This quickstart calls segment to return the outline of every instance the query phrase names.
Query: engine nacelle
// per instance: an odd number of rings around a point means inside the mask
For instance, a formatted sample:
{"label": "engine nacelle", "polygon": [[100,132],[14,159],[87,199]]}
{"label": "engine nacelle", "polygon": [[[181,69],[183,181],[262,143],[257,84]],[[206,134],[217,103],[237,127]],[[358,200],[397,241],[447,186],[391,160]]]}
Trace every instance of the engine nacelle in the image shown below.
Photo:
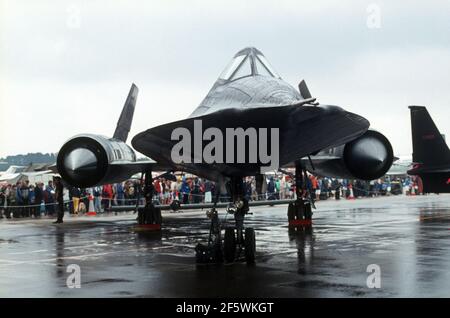
{"label": "engine nacelle", "polygon": [[315,174],[328,177],[352,179],[373,180],[382,177],[390,168],[393,162],[394,157],[392,147],[388,139],[382,134],[373,130],[368,130],[366,133],[354,140],[344,145],[323,151],[312,158],[315,167],[314,171],[308,162],[307,168]]}
{"label": "engine nacelle", "polygon": [[141,171],[141,166],[134,164],[136,161],[136,156],[133,150],[125,143],[119,140],[98,135],[84,134],[75,136],[65,143],[60,150],[57,157],[57,169],[64,181],[73,186],[84,188],[110,183],[120,182]]}

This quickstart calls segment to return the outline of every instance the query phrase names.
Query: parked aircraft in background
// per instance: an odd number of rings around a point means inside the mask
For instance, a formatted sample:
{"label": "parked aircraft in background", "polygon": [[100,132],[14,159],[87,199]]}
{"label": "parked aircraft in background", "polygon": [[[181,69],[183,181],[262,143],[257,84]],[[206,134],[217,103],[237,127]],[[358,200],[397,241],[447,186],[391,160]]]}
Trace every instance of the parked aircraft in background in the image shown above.
{"label": "parked aircraft in background", "polygon": [[410,106],[413,152],[413,167],[407,174],[419,176],[422,180],[424,193],[450,193],[450,151],[445,141],[428,112],[426,107],[421,106]]}
{"label": "parked aircraft in background", "polygon": [[412,168],[412,156],[410,155],[399,155],[394,157],[394,161],[391,167],[386,174],[386,175],[390,176],[401,175],[407,175],[407,171],[411,168]]}

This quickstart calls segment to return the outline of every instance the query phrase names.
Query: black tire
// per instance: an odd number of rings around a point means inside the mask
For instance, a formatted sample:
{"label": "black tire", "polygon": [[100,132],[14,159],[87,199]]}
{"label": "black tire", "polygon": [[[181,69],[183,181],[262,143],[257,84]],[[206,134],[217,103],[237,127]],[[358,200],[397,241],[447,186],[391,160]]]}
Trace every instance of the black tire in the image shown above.
{"label": "black tire", "polygon": [[290,221],[294,220],[295,216],[295,211],[296,207],[295,207],[294,203],[291,202],[290,204],[289,202],[287,215],[288,217],[288,221]]}
{"label": "black tire", "polygon": [[245,256],[247,264],[253,264],[255,263],[256,245],[256,241],[255,232],[253,228],[246,228],[245,231]]}
{"label": "black tire", "polygon": [[236,253],[236,248],[237,244],[236,243],[236,239],[235,230],[232,228],[226,228],[225,230],[224,245],[224,259],[226,263],[234,262]]}
{"label": "black tire", "polygon": [[208,262],[207,248],[203,245],[200,243],[198,243],[195,249],[196,255],[196,263],[203,264]]}
{"label": "black tire", "polygon": [[300,201],[295,203],[295,211],[296,219],[299,220],[303,220],[305,217],[305,201],[303,200]]}
{"label": "black tire", "polygon": [[307,220],[311,220],[312,218],[312,209],[311,204],[308,204],[305,209],[305,219]]}
{"label": "black tire", "polygon": [[223,255],[222,248],[222,244],[219,242],[215,244],[214,249],[214,259],[216,263],[223,263],[224,256]]}
{"label": "black tire", "polygon": [[139,208],[138,211],[138,215],[137,220],[139,225],[141,225],[145,224],[145,222],[144,213],[145,213],[143,208]]}
{"label": "black tire", "polygon": [[155,212],[154,220],[156,224],[162,224],[162,217],[161,208],[157,207],[155,207],[155,209],[154,214]]}

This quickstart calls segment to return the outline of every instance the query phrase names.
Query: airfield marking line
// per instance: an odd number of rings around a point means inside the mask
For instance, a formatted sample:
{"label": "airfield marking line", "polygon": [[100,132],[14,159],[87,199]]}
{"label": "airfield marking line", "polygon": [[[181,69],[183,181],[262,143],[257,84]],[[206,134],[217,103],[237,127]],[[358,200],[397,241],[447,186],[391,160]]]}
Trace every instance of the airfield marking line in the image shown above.
{"label": "airfield marking line", "polygon": [[[13,265],[22,263],[24,261],[20,261],[10,260],[0,259],[0,266],[5,265]],[[7,263],[5,264],[1,264],[2,262]]]}
{"label": "airfield marking line", "polygon": [[36,250],[32,251],[28,251],[18,252],[13,252],[7,254],[9,255],[17,255],[26,254],[35,253],[44,252],[48,252],[48,250]]}
{"label": "airfield marking line", "polygon": [[[121,250],[119,251],[114,251],[101,253],[87,254],[82,255],[68,256],[52,258],[33,260],[16,261],[14,260],[4,260],[0,259],[0,267],[4,265],[14,265],[31,264],[35,264],[39,263],[40,264],[43,262],[48,262],[60,260],[82,259],[87,257],[100,256],[115,254],[123,252],[128,252],[131,250],[123,251],[125,250]],[[149,250],[155,250],[171,248],[174,246],[159,246],[157,247],[149,248],[147,247],[142,249],[136,250],[135,251],[135,252],[139,252]],[[5,262],[10,264],[1,264],[1,262]]]}

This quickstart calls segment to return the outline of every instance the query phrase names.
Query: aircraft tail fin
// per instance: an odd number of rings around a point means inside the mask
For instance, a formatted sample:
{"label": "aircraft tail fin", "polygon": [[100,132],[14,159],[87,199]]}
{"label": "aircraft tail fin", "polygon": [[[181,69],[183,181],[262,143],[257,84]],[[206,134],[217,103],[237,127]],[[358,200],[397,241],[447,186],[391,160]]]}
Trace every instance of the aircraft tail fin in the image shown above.
{"label": "aircraft tail fin", "polygon": [[114,133],[113,138],[126,142],[131,126],[133,118],[135,106],[138,94],[138,87],[133,83],[131,86],[130,90],[122,110],[121,114],[117,123],[116,129]]}
{"label": "aircraft tail fin", "polygon": [[450,162],[450,151],[445,141],[428,112],[425,106],[409,106],[411,113],[411,123],[413,147],[413,162],[428,165],[438,165]]}

